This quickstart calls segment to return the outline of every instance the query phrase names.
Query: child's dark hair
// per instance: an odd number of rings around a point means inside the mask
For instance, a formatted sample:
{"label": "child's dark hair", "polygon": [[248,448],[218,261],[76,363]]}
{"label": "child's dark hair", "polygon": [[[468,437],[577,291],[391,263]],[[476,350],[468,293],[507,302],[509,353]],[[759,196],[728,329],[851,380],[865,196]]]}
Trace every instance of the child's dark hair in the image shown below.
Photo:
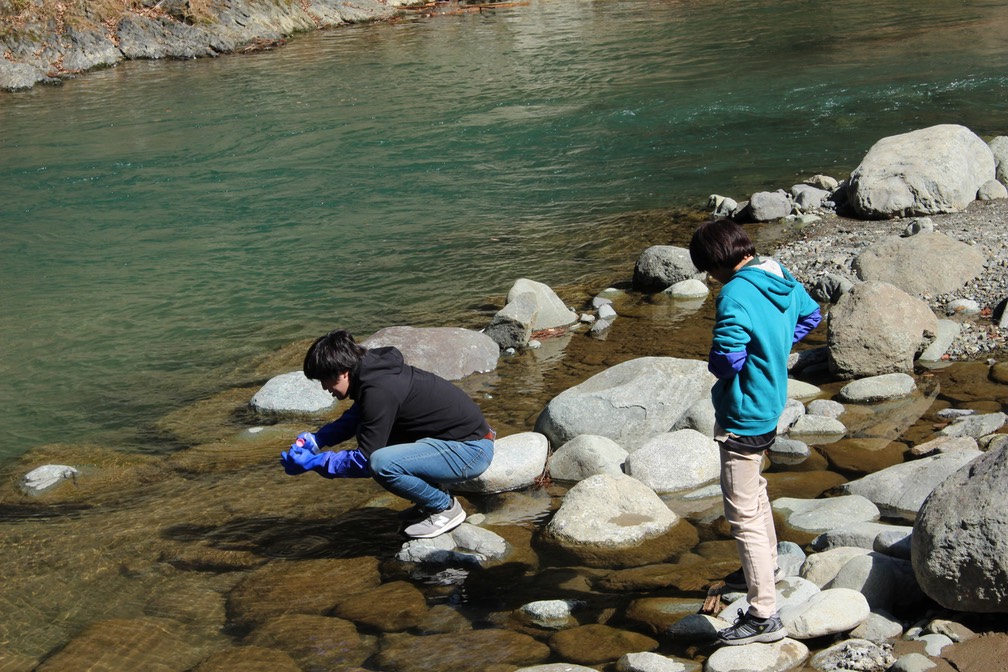
{"label": "child's dark hair", "polygon": [[720,268],[732,269],[748,256],[755,256],[755,245],[740,225],[730,220],[713,220],[700,225],[694,233],[689,246],[691,260],[698,270],[706,272]]}
{"label": "child's dark hair", "polygon": [[344,330],[334,330],[318,339],[308,348],[303,365],[303,372],[307,378],[320,381],[337,376],[343,373],[355,370],[366,352],[365,348],[356,343],[351,334]]}

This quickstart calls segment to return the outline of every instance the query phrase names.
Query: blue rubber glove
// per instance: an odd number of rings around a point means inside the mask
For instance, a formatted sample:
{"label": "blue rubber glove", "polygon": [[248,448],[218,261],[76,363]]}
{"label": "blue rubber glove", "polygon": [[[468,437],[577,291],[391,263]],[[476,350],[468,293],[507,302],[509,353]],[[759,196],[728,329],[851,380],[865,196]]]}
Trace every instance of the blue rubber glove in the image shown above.
{"label": "blue rubber glove", "polygon": [[327,457],[326,453],[317,455],[306,449],[293,444],[289,451],[281,452],[281,463],[284,467],[286,472],[291,475],[296,475],[325,464]]}
{"label": "blue rubber glove", "polygon": [[303,432],[297,436],[292,448],[296,446],[307,449],[316,454],[320,451],[320,447],[317,441],[316,435],[310,432]]}

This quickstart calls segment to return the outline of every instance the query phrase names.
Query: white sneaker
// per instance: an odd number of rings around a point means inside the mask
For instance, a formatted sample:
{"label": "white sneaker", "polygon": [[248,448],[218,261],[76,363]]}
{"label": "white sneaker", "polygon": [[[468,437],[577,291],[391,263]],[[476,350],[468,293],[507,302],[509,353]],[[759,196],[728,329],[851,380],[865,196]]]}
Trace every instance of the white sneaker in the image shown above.
{"label": "white sneaker", "polygon": [[447,510],[430,514],[421,520],[406,527],[403,531],[405,535],[414,538],[432,538],[458,527],[466,519],[466,513],[456,498],[452,498],[452,505]]}

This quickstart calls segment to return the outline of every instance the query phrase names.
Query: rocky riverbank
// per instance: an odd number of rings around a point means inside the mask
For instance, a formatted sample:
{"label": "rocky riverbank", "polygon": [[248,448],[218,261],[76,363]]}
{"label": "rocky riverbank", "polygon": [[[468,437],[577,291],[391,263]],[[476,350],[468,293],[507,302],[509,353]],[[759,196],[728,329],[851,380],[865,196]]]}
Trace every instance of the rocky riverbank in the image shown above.
{"label": "rocky riverbank", "polygon": [[401,15],[404,8],[424,5],[426,0],[307,0],[303,2],[273,2],[269,0],[239,0],[195,2],[184,0],[168,0],[123,6],[112,3],[54,3],[30,4],[19,13],[4,13],[0,22],[0,90],[14,91],[28,89],[39,83],[54,84],[97,68],[113,67],[124,60],[169,58],[188,59],[258,51],[282,45],[284,41],[296,33],[354,23],[389,20]]}
{"label": "rocky riverbank", "polygon": [[[0,495],[4,540],[0,668],[16,670],[108,669],[221,670],[225,669],[442,671],[671,670],[996,670],[1006,658],[1004,553],[1008,382],[999,347],[985,346],[981,357],[926,368],[877,352],[873,360],[907,367],[899,372],[839,379],[821,364],[835,344],[822,325],[796,357],[789,401],[766,472],[780,538],[782,616],[791,636],[779,644],[715,648],[710,639],[745,604],[718,581],[739,564],[720,509],[707,368],[711,303],[705,282],[686,276],[668,289],[633,290],[627,277],[574,310],[539,282],[519,281],[485,333],[462,329],[386,329],[369,342],[398,345],[411,363],[443,373],[478,398],[501,438],[488,473],[457,488],[470,519],[449,536],[403,543],[393,512],[407,505],[365,479],[342,482],[282,475],[275,457],[291,436],[340,412],[296,371],[305,344],[295,343],[261,364],[262,388],[233,390],[161,419],[157,427],[186,447],[169,456],[125,455],[104,446],[36,446],[15,464]],[[954,299],[973,299],[981,309],[951,316],[961,322],[992,327],[1005,280],[998,235],[1008,215],[1002,199],[947,213],[866,222],[823,212],[818,220],[786,219],[754,227],[782,259],[811,286],[827,275],[848,280],[828,304],[831,322],[863,287],[886,283],[860,277],[885,232],[915,243],[944,230],[938,255],[974,240],[986,259],[972,281],[926,299],[890,294],[888,300],[945,312]],[[24,476],[46,462],[73,466],[32,496],[20,491]],[[931,260],[902,276],[942,275]],[[516,344],[513,356],[503,355],[492,335]],[[633,284],[652,285],[639,262]],[[855,332],[885,317],[874,313]],[[682,261],[674,249],[661,258]]]}

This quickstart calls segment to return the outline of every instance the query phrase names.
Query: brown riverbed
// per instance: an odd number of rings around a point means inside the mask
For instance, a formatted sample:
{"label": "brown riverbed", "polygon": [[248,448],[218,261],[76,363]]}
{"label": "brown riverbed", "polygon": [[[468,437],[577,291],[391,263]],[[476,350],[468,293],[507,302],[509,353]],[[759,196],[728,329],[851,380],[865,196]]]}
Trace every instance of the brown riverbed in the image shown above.
{"label": "brown riverbed", "polygon": [[[679,567],[674,578],[649,583],[613,575],[612,569],[571,566],[535,542],[535,530],[556,506],[566,487],[548,483],[526,492],[464,499],[468,512],[487,514],[487,524],[519,549],[514,562],[487,572],[419,571],[391,561],[400,544],[394,512],[408,504],[383,492],[371,480],[330,481],[314,476],[286,477],[276,459],[295,433],[321,419],[266,424],[245,410],[252,388],[230,389],[156,421],[157,430],[185,449],[164,455],[122,453],[113,446],[61,445],[36,447],[9,469],[0,497],[0,573],[0,669],[180,670],[224,668],[238,659],[237,669],[289,669],[330,669],[511,670],[532,662],[565,661],[610,670],[619,650],[642,650],[657,641],[657,652],[702,661],[710,650],[664,641],[656,632],[674,602],[683,613],[696,612],[714,572],[738,564],[714,502],[686,514],[698,533],[699,544],[668,559]],[[531,430],[540,410],[551,397],[606,367],[640,356],[706,357],[712,323],[712,301],[695,310],[662,298],[631,293],[617,305],[620,316],[602,340],[582,332],[546,341],[541,349],[502,358],[497,371],[460,382],[477,399],[500,435]],[[1008,386],[988,380],[988,362],[973,362],[920,373],[925,410],[904,422],[866,422],[886,448],[868,450],[855,439],[817,448],[804,464],[769,468],[770,496],[816,497],[848,479],[906,459],[909,447],[941,426],[936,411],[949,406],[1001,411],[1008,399]],[[582,628],[564,637],[514,621],[510,612],[528,601],[570,596],[586,603],[576,615]],[[74,464],[82,475],[37,499],[19,493],[17,481],[27,470],[44,463]],[[607,285],[626,286],[636,253],[628,248],[624,274],[556,289],[571,302],[583,301]],[[296,343],[254,365],[263,378],[297,368],[305,343]],[[653,243],[684,244],[692,221],[671,219]],[[306,633],[329,632],[329,646],[313,649],[304,643]],[[304,622],[277,618],[285,612],[306,613]],[[783,528],[781,538],[803,543],[808,540]],[[374,578],[373,586],[350,588],[364,575]],[[331,599],[333,608],[309,604],[314,597]],[[840,385],[819,379],[827,397]],[[353,591],[363,595],[363,606],[343,597]],[[823,344],[821,327],[805,347]],[[978,629],[993,629],[987,619],[978,619]]]}

